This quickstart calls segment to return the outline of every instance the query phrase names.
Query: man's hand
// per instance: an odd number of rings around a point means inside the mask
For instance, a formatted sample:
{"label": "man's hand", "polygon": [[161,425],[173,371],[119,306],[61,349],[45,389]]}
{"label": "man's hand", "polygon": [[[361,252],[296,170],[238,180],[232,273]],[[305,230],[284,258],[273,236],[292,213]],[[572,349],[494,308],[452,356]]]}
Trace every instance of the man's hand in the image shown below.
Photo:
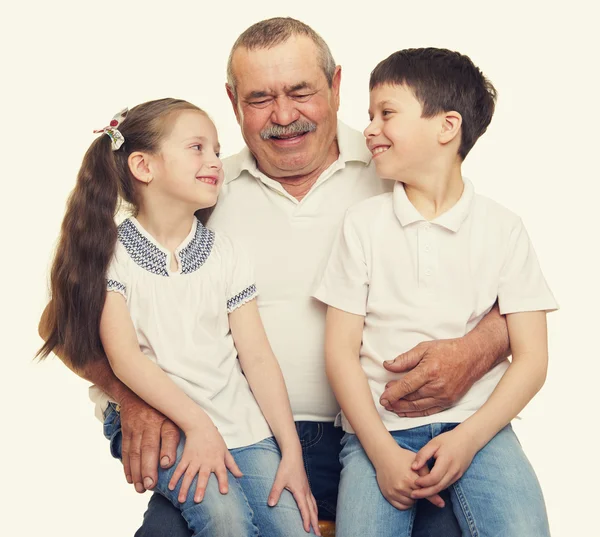
{"label": "man's hand", "polygon": [[176,452],[180,437],[179,428],[159,412],[135,395],[131,394],[120,402],[120,412],[122,432],[122,460],[127,481],[135,484],[135,489],[139,494],[153,488],[157,481],[159,459],[162,468],[169,468],[176,461]]}
{"label": "man's hand", "polygon": [[407,417],[427,416],[447,409],[465,394],[479,376],[475,375],[472,361],[468,359],[473,352],[462,338],[423,342],[407,352],[398,356],[394,361],[384,362],[384,367],[390,372],[402,372],[409,371],[403,378],[388,383],[380,399],[380,403],[389,411],[395,412],[398,416]]}

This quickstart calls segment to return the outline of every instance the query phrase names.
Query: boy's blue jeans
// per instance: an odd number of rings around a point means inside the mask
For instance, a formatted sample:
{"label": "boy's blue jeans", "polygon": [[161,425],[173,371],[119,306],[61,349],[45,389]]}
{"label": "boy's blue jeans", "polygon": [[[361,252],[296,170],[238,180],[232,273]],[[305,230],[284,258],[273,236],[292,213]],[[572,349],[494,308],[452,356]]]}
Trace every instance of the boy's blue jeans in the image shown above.
{"label": "boy's blue jeans", "polygon": [[[344,434],[341,428],[335,427],[332,422],[318,422],[298,421],[296,425],[302,448],[308,479],[319,509],[319,518],[325,520],[334,520],[335,516],[341,468],[339,460],[341,447],[340,442]],[[150,499],[141,528],[136,532],[135,537],[190,537],[191,533],[179,510],[158,493],[154,493]],[[449,495],[444,491],[442,495],[447,505],[445,509],[439,509],[428,502],[423,504],[416,519],[413,537],[461,537],[460,529],[452,511]],[[114,420],[118,418],[118,413],[108,413],[105,422],[111,432],[107,435],[111,440],[111,453],[119,458],[121,445],[120,422],[118,427],[114,427]]]}
{"label": "boy's blue jeans", "polygon": [[[474,458],[471,465],[460,479],[448,488],[452,501],[452,506],[463,536],[476,537],[549,537],[550,533],[544,501],[537,478],[509,424],[495,436]],[[341,463],[343,467],[340,486],[335,537],[411,537],[416,513],[428,500],[420,500],[411,510],[401,511],[396,509],[382,496],[377,482],[375,470],[356,435],[346,434],[342,441]],[[416,452],[434,437],[453,429],[457,424],[442,424],[429,425],[391,433],[395,440],[403,448]],[[447,535],[443,531],[439,537]]]}
{"label": "boy's blue jeans", "polygon": [[[271,437],[249,446],[229,450],[243,474],[243,478],[236,478],[229,472],[229,492],[223,496],[218,489],[218,483],[214,473],[210,476],[203,501],[196,504],[193,499],[197,478],[193,482],[188,493],[188,498],[183,504],[177,501],[180,483],[172,491],[168,489],[168,484],[183,453],[184,439],[183,433],[177,451],[177,462],[168,470],[158,469],[158,481],[154,489],[178,509],[179,517],[184,519],[188,526],[187,535],[191,532],[194,537],[230,537],[281,536],[306,537],[299,509],[291,493],[284,490],[277,505],[271,508],[266,504],[281,458],[280,450],[275,440]],[[120,416],[114,404],[109,404],[104,416],[104,434],[110,441],[112,455],[120,459],[121,451]]]}

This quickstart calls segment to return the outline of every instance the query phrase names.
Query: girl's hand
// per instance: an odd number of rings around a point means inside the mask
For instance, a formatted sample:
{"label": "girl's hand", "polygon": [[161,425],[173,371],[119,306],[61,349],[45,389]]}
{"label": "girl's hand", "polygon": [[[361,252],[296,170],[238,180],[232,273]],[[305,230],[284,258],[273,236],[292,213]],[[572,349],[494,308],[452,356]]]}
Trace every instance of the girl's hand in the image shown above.
{"label": "girl's hand", "polygon": [[[416,500],[412,495],[419,487],[417,480],[422,476],[427,476],[428,469],[425,465],[419,469],[412,469],[411,466],[415,460],[415,454],[408,450],[395,446],[386,453],[375,466],[378,484],[383,495],[391,505],[400,510],[408,510],[413,506]],[[426,498],[434,505],[441,508],[445,505],[443,499],[435,493],[431,493],[419,497]]]}
{"label": "girl's hand", "polygon": [[228,470],[236,477],[242,477],[242,473],[226,446],[222,437],[216,427],[212,426],[208,429],[204,428],[187,432],[182,457],[168,485],[169,490],[174,490],[183,474],[183,478],[177,500],[181,503],[186,501],[189,489],[195,476],[198,476],[196,490],[194,494],[194,500],[197,504],[202,501],[211,472],[215,474],[217,478],[221,494],[226,494],[228,490]]}
{"label": "girl's hand", "polygon": [[284,489],[288,490],[292,493],[300,511],[302,517],[304,530],[309,533],[311,525],[316,535],[321,536],[318,524],[318,511],[316,502],[311,492],[305,470],[301,454],[298,456],[289,456],[283,455],[268,500],[268,505],[272,507],[278,503],[281,494]]}
{"label": "girl's hand", "polygon": [[411,497],[416,500],[440,492],[458,480],[464,473],[471,463],[477,451],[474,447],[473,439],[456,429],[435,437],[422,448],[416,455],[412,468],[415,472],[427,467],[426,463],[433,457],[436,461],[429,475],[417,479],[416,484],[419,488],[413,491]]}

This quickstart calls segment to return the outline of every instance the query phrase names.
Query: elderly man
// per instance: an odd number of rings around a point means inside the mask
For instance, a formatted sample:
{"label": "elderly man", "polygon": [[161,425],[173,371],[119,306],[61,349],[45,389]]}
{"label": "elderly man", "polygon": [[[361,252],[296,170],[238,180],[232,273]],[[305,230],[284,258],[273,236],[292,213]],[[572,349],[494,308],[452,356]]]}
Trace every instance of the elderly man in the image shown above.
{"label": "elderly man", "polygon": [[[261,315],[273,348],[283,370],[303,450],[308,477],[322,519],[334,519],[340,473],[339,455],[342,430],[333,425],[339,409],[327,381],[324,366],[325,307],[311,297],[346,209],[361,200],[390,190],[392,186],[377,178],[362,135],[337,120],[341,72],[324,40],[307,25],[293,19],[277,18],[259,22],[246,30],[234,44],[229,58],[227,92],[247,146],[240,153],[225,160],[225,184],[209,225],[245,242],[254,253]],[[402,379],[390,383],[379,402],[390,411],[411,417],[437,412],[452,405],[497,361],[507,358],[508,340],[504,319],[493,309],[477,328],[461,339],[423,343],[385,366],[392,372],[410,371]],[[166,467],[173,463],[179,434],[173,423],[138,398],[116,379],[105,360],[77,373],[97,385],[90,390],[101,415],[109,399],[119,403],[123,437],[113,439],[121,444],[126,479],[140,492],[153,487],[159,462]],[[151,499],[139,536],[190,536],[180,512],[156,493]],[[414,536],[443,536],[460,535],[449,506],[440,510],[423,501],[415,526]]]}

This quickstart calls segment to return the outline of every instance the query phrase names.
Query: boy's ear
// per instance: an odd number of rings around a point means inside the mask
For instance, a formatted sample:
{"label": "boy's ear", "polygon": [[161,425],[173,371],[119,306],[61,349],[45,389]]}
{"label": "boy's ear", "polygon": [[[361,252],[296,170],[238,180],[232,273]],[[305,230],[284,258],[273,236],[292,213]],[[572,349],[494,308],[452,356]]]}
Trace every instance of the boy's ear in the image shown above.
{"label": "boy's ear", "polygon": [[460,132],[462,122],[462,118],[461,114],[455,111],[447,111],[442,116],[442,124],[439,136],[439,142],[444,145],[445,145],[456,139]]}
{"label": "boy's ear", "polygon": [[153,177],[150,168],[149,155],[141,152],[132,152],[128,158],[128,165],[131,172],[135,179],[147,185],[152,181]]}

